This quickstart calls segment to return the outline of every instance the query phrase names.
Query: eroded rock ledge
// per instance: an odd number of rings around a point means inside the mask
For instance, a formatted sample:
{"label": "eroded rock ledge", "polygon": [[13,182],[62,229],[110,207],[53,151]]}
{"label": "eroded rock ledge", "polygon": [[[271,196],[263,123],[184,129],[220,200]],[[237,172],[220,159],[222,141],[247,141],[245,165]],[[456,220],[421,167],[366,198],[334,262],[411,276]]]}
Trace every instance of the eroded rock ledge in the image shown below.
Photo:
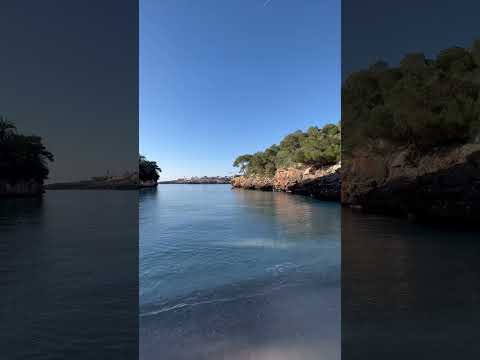
{"label": "eroded rock ledge", "polygon": [[340,200],[341,180],[339,171],[341,163],[330,166],[318,167],[293,167],[277,170],[274,177],[258,176],[239,176],[232,178],[231,183],[233,187],[247,189],[269,191],[281,191],[309,196],[320,199],[338,201]]}
{"label": "eroded rock ledge", "polygon": [[480,144],[468,144],[462,146],[452,147],[435,151],[419,156],[410,148],[406,147],[388,155],[357,154],[349,160],[345,160],[342,170],[342,204],[357,206],[368,212],[427,219],[456,219],[462,221],[473,221],[480,220]]}

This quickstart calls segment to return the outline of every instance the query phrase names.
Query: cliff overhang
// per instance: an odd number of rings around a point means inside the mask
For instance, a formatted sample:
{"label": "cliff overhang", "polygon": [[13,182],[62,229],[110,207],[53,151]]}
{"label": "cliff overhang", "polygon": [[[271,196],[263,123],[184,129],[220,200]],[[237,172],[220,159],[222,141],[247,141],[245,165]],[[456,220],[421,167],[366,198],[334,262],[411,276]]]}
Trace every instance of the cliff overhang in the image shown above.
{"label": "cliff overhang", "polygon": [[344,205],[360,208],[366,212],[375,213],[426,220],[441,219],[447,219],[468,222],[480,220],[480,144],[465,144],[431,151],[427,154],[416,155],[416,151],[408,146],[385,155],[373,154],[356,154],[350,159],[345,160],[342,175],[343,180],[341,200]]}

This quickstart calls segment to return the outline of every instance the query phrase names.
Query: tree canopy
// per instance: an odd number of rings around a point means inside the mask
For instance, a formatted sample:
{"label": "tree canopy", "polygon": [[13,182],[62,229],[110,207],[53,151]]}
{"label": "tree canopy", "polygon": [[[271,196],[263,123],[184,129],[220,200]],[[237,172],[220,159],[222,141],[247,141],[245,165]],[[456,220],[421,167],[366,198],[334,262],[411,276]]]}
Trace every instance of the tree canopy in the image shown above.
{"label": "tree canopy", "polygon": [[329,124],[321,128],[315,126],[311,127],[305,132],[298,130],[288,135],[281,141],[279,145],[275,144],[265,150],[250,154],[241,155],[235,159],[233,166],[238,167],[241,173],[247,175],[256,175],[273,176],[278,168],[283,168],[296,165],[305,165],[318,166],[329,165],[337,163],[340,159],[341,137],[340,126],[335,124]]}
{"label": "tree canopy", "polygon": [[368,69],[354,73],[346,80],[342,87],[342,112],[343,150],[349,153],[355,149],[368,146],[372,149],[379,148],[379,142],[395,145],[411,145],[422,151],[427,151],[436,147],[476,141],[480,132],[480,42],[476,41],[471,50],[458,47],[449,48],[439,53],[435,59],[426,59],[423,54],[411,54],[404,57],[399,66],[390,68],[383,62],[376,63]]}
{"label": "tree canopy", "polygon": [[155,161],[151,161],[147,160],[145,156],[141,155],[139,155],[139,179],[142,181],[154,181],[156,182],[159,178],[159,174],[157,173],[161,172],[161,168],[159,167]]}
{"label": "tree canopy", "polygon": [[15,125],[2,116],[0,116],[0,180],[5,180],[11,183],[15,183],[22,180],[33,180],[41,182],[48,177],[49,171],[47,164],[55,159],[42,143],[42,138],[38,136],[27,136],[18,134]]}

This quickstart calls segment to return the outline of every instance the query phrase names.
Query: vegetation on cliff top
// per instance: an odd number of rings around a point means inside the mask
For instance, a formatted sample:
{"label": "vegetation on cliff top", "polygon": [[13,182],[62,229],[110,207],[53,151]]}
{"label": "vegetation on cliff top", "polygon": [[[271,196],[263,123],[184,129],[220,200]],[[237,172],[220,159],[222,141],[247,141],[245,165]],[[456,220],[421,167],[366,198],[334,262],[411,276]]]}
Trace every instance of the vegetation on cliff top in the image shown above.
{"label": "vegetation on cliff top", "polygon": [[478,142],[480,130],[480,41],[476,41],[471,50],[458,47],[449,48],[439,53],[436,59],[426,59],[423,54],[411,54],[404,57],[399,67],[389,68],[386,63],[380,62],[363,71],[352,74],[342,85],[342,123],[343,141],[342,148],[346,155],[359,148],[377,150],[386,143],[394,146],[407,145],[412,146],[422,152],[428,151],[440,146]]}
{"label": "vegetation on cliff top", "polygon": [[140,181],[152,181],[156,182],[159,178],[159,174],[158,173],[162,171],[155,161],[151,161],[147,160],[145,156],[141,155],[139,157],[139,177]]}
{"label": "vegetation on cliff top", "polygon": [[0,181],[7,181],[12,184],[22,181],[28,181],[33,180],[40,183],[48,177],[49,171],[47,164],[55,159],[42,143],[42,138],[38,136],[27,136],[18,134],[15,125],[2,116],[0,116]]}
{"label": "vegetation on cliff top", "polygon": [[321,128],[315,127],[311,127],[305,132],[299,130],[286,136],[279,145],[275,144],[271,146],[264,151],[257,152],[253,154],[245,154],[238,157],[234,161],[233,166],[238,167],[241,173],[247,175],[252,175],[273,176],[278,168],[283,168],[297,164],[304,165],[319,166],[335,164],[340,160],[340,144],[341,140],[340,125],[329,124]]}

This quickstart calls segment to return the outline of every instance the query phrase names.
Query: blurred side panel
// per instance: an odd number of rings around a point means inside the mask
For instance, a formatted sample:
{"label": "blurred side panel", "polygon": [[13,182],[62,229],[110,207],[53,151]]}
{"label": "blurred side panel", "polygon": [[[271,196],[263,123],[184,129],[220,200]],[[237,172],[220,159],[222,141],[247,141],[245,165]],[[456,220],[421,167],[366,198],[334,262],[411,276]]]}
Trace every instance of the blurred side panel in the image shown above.
{"label": "blurred side panel", "polygon": [[0,344],[1,359],[138,359],[138,194],[135,188],[138,169],[138,1],[127,0],[73,1],[27,1],[3,1],[0,16],[1,47],[0,66],[0,249]]}
{"label": "blurred side panel", "polygon": [[480,27],[477,17],[480,7],[478,1],[406,1],[395,3],[376,0],[359,1],[343,0],[342,5],[342,202],[344,206],[342,214],[342,359],[424,359],[479,358],[480,352],[476,327],[480,320],[480,231],[479,226],[480,212]]}

